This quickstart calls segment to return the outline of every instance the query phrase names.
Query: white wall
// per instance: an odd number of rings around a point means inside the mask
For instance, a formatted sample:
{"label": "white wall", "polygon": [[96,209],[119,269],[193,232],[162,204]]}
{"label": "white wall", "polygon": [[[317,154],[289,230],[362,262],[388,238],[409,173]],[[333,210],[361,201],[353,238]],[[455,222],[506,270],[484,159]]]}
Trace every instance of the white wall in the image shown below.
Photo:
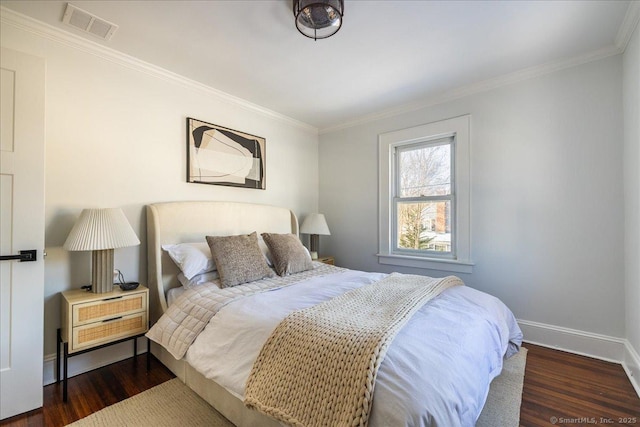
{"label": "white wall", "polygon": [[[115,267],[122,270],[127,280],[146,282],[146,225],[143,206],[153,202],[177,200],[229,200],[262,203],[289,207],[300,216],[317,210],[318,182],[317,131],[307,126],[235,103],[215,94],[139,68],[105,59],[43,36],[2,23],[1,45],[46,59],[46,213],[45,332],[45,354],[55,353],[55,331],[59,324],[59,291],[78,288],[90,281],[90,255],[83,252],[68,253],[61,247],[81,209],[89,207],[122,207],[142,243],[139,247],[119,249],[115,251]],[[266,191],[186,183],[186,116],[265,137],[267,142]],[[92,353],[84,356],[86,366],[93,366],[113,357]]]}
{"label": "white wall", "polygon": [[427,108],[320,135],[320,211],[326,215],[332,235],[320,238],[322,253],[335,255],[337,264],[356,269],[382,271],[398,271],[441,276],[448,272],[389,267],[377,263],[377,178],[378,174],[377,141],[378,134],[471,113],[471,148],[472,180],[471,217],[473,274],[460,274],[466,284],[500,297],[521,319],[614,337],[624,337],[624,283],[622,97],[622,57],[618,55]]}
{"label": "white wall", "polygon": [[[635,31],[625,51],[623,58],[623,88],[624,116],[624,176],[625,218],[625,273],[626,295],[626,332],[627,338],[635,350],[637,358],[640,353],[640,171],[640,28],[636,27]],[[634,365],[636,377],[640,379],[640,360],[636,359]]]}

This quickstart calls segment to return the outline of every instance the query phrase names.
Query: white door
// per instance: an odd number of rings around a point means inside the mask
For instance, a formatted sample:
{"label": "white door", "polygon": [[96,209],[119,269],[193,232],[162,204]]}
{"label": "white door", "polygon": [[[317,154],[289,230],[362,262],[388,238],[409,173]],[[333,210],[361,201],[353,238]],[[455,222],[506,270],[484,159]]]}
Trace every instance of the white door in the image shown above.
{"label": "white door", "polygon": [[0,227],[0,256],[16,255],[22,250],[36,250],[36,262],[23,262],[15,260],[0,260],[0,419],[41,407],[43,390],[43,320],[44,298],[44,125],[45,63],[43,59],[2,48],[0,55]]}

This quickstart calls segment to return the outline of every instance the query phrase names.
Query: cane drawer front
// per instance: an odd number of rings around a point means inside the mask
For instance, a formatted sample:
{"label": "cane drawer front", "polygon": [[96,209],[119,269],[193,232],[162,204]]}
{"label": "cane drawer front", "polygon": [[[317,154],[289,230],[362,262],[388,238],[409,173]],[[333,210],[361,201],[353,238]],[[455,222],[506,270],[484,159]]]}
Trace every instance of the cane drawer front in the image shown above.
{"label": "cane drawer front", "polygon": [[115,287],[113,292],[98,294],[76,290],[62,292],[62,304],[61,311],[62,315],[61,334],[62,339],[69,344],[69,354],[145,333],[148,329],[148,289],[141,285],[134,291],[123,291]]}
{"label": "cane drawer front", "polygon": [[104,344],[131,336],[137,335],[146,332],[148,323],[147,316],[147,311],[136,313],[98,321],[73,328],[72,337],[69,353]]}
{"label": "cane drawer front", "polygon": [[147,292],[139,292],[134,294],[130,294],[107,297],[96,300],[73,304],[72,309],[73,313],[72,317],[73,321],[72,326],[74,327],[110,319],[120,316],[141,312],[147,310]]}

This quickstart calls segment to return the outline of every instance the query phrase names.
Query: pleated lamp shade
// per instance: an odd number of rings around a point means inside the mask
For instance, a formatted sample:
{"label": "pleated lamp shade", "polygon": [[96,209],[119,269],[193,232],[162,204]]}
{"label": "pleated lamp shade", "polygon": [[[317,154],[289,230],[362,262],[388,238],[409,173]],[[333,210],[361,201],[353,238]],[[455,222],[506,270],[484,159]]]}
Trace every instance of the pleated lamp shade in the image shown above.
{"label": "pleated lamp shade", "polygon": [[84,209],[76,222],[64,244],[64,248],[70,251],[80,251],[112,249],[138,245],[140,242],[125,216],[121,208],[108,208],[106,209]]}
{"label": "pleated lamp shade", "polygon": [[329,235],[331,234],[328,227],[324,214],[313,213],[306,216],[300,228],[300,232],[308,234]]}
{"label": "pleated lamp shade", "polygon": [[105,209],[84,209],[76,222],[64,244],[64,248],[70,251],[92,251],[92,291],[98,293],[111,292],[113,288],[113,249],[138,245],[140,241],[131,227],[123,212],[120,208],[107,208]]}

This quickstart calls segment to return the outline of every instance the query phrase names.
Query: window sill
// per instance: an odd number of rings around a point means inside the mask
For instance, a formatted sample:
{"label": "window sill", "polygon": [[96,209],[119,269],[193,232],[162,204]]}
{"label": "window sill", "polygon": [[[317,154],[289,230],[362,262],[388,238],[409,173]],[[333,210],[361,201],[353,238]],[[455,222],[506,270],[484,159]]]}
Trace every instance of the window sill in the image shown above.
{"label": "window sill", "polygon": [[394,254],[377,254],[379,263],[383,264],[428,269],[454,272],[459,273],[472,273],[474,264],[470,262],[466,262],[457,260],[444,259],[420,257]]}

